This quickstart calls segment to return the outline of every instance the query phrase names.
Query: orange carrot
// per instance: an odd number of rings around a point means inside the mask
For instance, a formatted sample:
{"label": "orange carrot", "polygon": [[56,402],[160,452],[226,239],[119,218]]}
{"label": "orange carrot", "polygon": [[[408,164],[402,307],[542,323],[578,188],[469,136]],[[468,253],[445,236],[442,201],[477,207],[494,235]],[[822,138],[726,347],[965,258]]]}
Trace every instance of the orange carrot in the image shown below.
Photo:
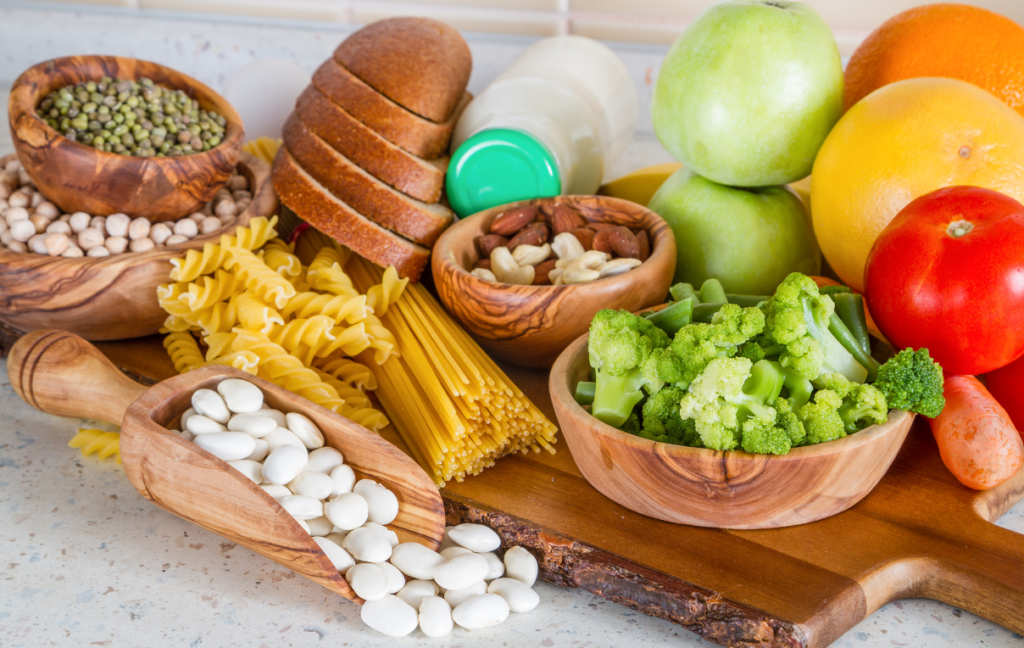
{"label": "orange carrot", "polygon": [[985,490],[997,486],[1015,474],[1024,463],[1024,443],[1005,410],[974,376],[954,376],[946,379],[944,386],[945,407],[940,415],[931,421],[931,428],[937,443],[943,463],[962,484],[976,490]]}

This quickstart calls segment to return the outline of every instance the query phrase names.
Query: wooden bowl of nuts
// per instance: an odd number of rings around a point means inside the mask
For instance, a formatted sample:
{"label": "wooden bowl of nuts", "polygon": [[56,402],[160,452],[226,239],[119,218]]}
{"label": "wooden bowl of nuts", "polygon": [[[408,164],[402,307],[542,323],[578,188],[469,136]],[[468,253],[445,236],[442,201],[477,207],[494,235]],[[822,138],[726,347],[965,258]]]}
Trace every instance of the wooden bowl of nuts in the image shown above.
{"label": "wooden bowl of nuts", "polygon": [[247,226],[253,217],[269,217],[277,212],[278,202],[270,180],[270,166],[265,162],[242,151],[235,174],[230,176],[227,185],[197,212],[177,221],[153,224],[141,217],[132,219],[123,214],[93,216],[84,212],[64,214],[37,189],[14,155],[0,160],[0,322],[25,332],[43,328],[61,328],[93,341],[139,337],[157,332],[167,316],[157,303],[156,286],[167,283],[172,267],[169,260],[219,240],[222,235],[233,235],[237,226]]}
{"label": "wooden bowl of nuts", "polygon": [[82,212],[102,216],[121,213],[157,222],[177,219],[200,210],[230,178],[238,160],[244,135],[241,119],[231,105],[208,87],[169,68],[154,63],[127,58],[104,56],[77,56],[46,61],[26,70],[12,85],[9,102],[9,123],[15,148],[28,176],[50,201],[67,213]]}
{"label": "wooden bowl of nuts", "polygon": [[587,331],[594,313],[604,308],[618,308],[635,311],[664,302],[673,276],[676,259],[676,241],[667,223],[655,213],[630,201],[600,196],[561,196],[517,202],[489,209],[455,223],[436,242],[432,257],[432,274],[442,302],[488,352],[501,359],[525,367],[548,368],[567,345]]}

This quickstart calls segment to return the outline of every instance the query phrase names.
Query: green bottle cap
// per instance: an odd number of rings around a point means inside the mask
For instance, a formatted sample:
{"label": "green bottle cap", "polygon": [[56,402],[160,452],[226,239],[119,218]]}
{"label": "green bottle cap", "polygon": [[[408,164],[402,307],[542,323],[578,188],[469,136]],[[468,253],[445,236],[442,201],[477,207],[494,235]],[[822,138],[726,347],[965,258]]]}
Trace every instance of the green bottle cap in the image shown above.
{"label": "green bottle cap", "polygon": [[479,132],[465,141],[455,152],[448,167],[446,182],[447,197],[454,211],[462,218],[492,207],[520,200],[556,196],[562,192],[558,167],[553,156],[539,140],[525,132],[506,129],[493,129]]}

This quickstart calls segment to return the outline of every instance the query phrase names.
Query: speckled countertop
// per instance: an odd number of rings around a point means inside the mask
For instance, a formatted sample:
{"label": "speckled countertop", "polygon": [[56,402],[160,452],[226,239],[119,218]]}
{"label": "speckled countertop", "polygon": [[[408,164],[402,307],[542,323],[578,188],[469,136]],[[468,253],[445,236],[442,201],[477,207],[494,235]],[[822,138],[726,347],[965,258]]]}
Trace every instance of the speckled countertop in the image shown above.
{"label": "speckled countertop", "polygon": [[[447,639],[428,639],[418,632],[403,640],[393,640],[364,627],[354,604],[242,547],[159,509],[138,495],[119,466],[112,461],[83,456],[66,445],[80,422],[39,413],[21,401],[7,383],[5,362],[0,365],[0,648],[104,646],[143,648],[198,647],[356,646],[361,647],[429,646],[491,648],[536,646],[563,648],[643,645],[688,647],[712,645],[675,624],[643,615],[580,590],[538,583],[541,605],[531,613],[513,615],[501,626],[471,633],[457,628]],[[969,613],[929,600],[908,600],[885,606],[833,644],[843,648],[974,646],[1004,648],[1024,646],[1024,638]],[[1019,505],[1003,518],[1001,525],[1024,532],[1024,506]]]}

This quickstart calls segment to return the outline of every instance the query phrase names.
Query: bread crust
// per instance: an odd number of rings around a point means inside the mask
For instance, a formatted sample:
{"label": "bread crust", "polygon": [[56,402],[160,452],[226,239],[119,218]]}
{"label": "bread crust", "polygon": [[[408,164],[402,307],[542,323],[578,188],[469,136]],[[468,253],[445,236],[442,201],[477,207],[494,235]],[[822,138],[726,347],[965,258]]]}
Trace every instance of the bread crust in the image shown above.
{"label": "bread crust", "polygon": [[472,57],[468,45],[456,29],[444,23],[427,18],[401,17],[381,20],[367,25],[343,41],[333,54],[335,59],[371,87],[406,109],[434,122],[444,122],[450,118],[466,88],[472,68]]}
{"label": "bread crust", "polygon": [[428,205],[411,198],[387,185],[360,168],[309,130],[294,111],[284,125],[283,136],[284,144],[294,159],[311,177],[357,212],[379,224],[422,245],[431,246],[453,219],[453,212],[439,204]]}
{"label": "bread crust", "polygon": [[377,178],[414,198],[429,203],[437,203],[441,196],[449,157],[442,157],[431,160],[420,158],[404,150],[366,126],[328,98],[314,86],[310,84],[296,102],[296,111],[308,128],[339,152]]}
{"label": "bread crust", "polygon": [[333,195],[302,169],[283,145],[275,158],[272,173],[273,184],[282,202],[305,221],[365,258],[383,267],[394,265],[400,275],[418,281],[429,260],[430,250],[405,239],[372,222]]}
{"label": "bread crust", "polygon": [[313,83],[325,96],[368,127],[398,146],[414,155],[426,159],[434,159],[443,155],[447,148],[457,120],[462,110],[472,97],[465,92],[449,119],[440,124],[423,118],[405,109],[359,79],[332,58],[320,66],[313,76]]}

